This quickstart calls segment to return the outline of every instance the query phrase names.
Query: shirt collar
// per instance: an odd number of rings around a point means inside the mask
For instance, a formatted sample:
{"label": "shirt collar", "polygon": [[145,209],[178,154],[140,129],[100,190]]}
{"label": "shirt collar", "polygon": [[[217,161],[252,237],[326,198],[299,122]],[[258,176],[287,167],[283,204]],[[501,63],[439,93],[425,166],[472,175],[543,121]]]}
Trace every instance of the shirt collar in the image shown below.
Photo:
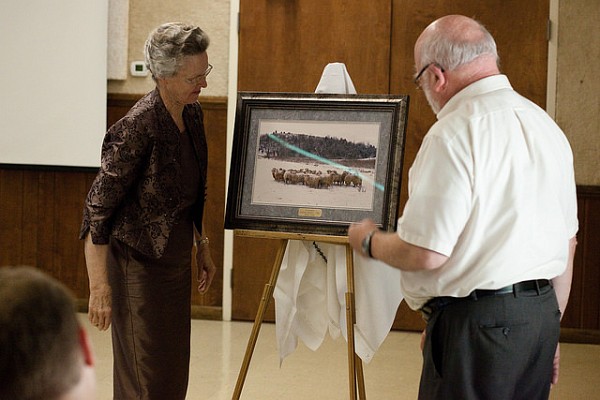
{"label": "shirt collar", "polygon": [[437,119],[440,120],[458,108],[463,103],[477,96],[503,89],[513,89],[506,75],[499,74],[480,79],[472,83],[461,90],[452,97],[444,106],[437,115]]}

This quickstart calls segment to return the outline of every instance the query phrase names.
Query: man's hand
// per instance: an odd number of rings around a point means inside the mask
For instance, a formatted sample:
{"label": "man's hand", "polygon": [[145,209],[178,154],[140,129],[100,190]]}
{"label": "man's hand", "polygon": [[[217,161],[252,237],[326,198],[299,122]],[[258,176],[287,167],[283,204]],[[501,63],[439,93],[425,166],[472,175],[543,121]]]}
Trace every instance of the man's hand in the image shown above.
{"label": "man's hand", "polygon": [[367,235],[373,231],[378,229],[376,225],[371,219],[365,219],[357,223],[353,223],[349,226],[348,233],[349,242],[353,249],[366,256],[369,256],[363,252],[361,247],[362,245],[362,241]]}

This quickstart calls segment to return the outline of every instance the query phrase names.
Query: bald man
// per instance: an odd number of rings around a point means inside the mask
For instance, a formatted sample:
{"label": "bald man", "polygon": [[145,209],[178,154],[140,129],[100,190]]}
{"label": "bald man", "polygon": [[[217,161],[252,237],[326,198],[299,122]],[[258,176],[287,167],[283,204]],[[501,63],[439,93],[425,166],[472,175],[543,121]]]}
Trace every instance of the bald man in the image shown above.
{"label": "bald man", "polygon": [[558,342],[561,317],[567,305],[570,290],[578,220],[572,153],[565,135],[543,110],[514,91],[507,77],[499,72],[496,44],[490,33],[477,21],[463,16],[451,15],[436,20],[423,31],[415,45],[415,84],[421,88],[437,120],[426,135],[409,174],[409,197],[395,232],[382,232],[370,219],[351,225],[348,233],[351,246],[365,256],[376,258],[402,270],[401,288],[406,301],[412,309],[421,311],[427,323],[422,345],[424,358],[419,393],[419,399],[547,399],[552,385],[558,378]]}

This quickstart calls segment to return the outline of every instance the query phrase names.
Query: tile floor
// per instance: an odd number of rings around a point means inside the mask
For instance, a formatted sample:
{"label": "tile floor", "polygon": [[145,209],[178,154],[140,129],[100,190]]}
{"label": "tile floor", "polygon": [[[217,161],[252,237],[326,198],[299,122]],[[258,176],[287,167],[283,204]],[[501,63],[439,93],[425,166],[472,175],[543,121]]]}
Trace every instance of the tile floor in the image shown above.
{"label": "tile floor", "polygon": [[[285,359],[280,368],[275,338],[275,324],[263,323],[240,399],[252,400],[349,399],[348,388],[347,345],[342,338],[333,340],[329,336],[317,351],[313,352],[301,343],[296,351]],[[228,322],[201,320],[192,320],[192,353],[190,379],[187,399],[218,400],[231,399],[252,327],[251,322]],[[399,399],[416,399],[421,365],[419,345],[420,335],[415,333],[392,331],[369,365],[364,363],[364,373],[367,398],[376,400]],[[583,400],[600,399],[600,346],[562,343],[562,366],[559,384],[553,388],[551,400]],[[85,315],[81,314],[82,320],[91,337],[95,353],[98,384],[98,400],[108,400],[112,398],[112,361],[110,333],[97,331],[88,324]]]}

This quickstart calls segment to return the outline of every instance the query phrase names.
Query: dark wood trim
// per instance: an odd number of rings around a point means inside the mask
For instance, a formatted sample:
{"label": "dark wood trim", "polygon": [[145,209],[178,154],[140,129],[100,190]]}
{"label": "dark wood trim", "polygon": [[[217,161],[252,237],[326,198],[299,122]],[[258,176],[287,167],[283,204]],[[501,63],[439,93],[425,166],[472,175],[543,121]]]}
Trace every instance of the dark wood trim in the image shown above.
{"label": "dark wood trim", "polygon": [[600,330],[579,329],[567,328],[561,328],[560,335],[560,342],[570,343],[591,344],[596,344],[600,345]]}
{"label": "dark wood trim", "polygon": [[584,185],[577,185],[577,192],[578,198],[583,197],[589,198],[593,198],[600,197],[600,186]]}
{"label": "dark wood trim", "polygon": [[70,173],[68,172],[77,173],[81,172],[88,173],[86,172],[96,173],[99,169],[96,167],[86,167],[72,166],[50,165],[26,164],[12,164],[0,163],[0,169],[11,170],[33,171],[50,172],[63,172]]}
{"label": "dark wood trim", "polygon": [[111,93],[107,93],[107,105],[117,107],[130,107],[142,97],[145,95],[143,94],[135,94]]}
{"label": "dark wood trim", "polygon": [[[138,100],[146,94],[115,93],[107,93],[107,104],[112,106],[116,106],[131,107]],[[227,104],[228,100],[226,96],[200,96],[199,100],[201,104]]]}
{"label": "dark wood trim", "polygon": [[207,306],[197,305],[191,305],[191,319],[217,320],[222,320],[222,307]]}

